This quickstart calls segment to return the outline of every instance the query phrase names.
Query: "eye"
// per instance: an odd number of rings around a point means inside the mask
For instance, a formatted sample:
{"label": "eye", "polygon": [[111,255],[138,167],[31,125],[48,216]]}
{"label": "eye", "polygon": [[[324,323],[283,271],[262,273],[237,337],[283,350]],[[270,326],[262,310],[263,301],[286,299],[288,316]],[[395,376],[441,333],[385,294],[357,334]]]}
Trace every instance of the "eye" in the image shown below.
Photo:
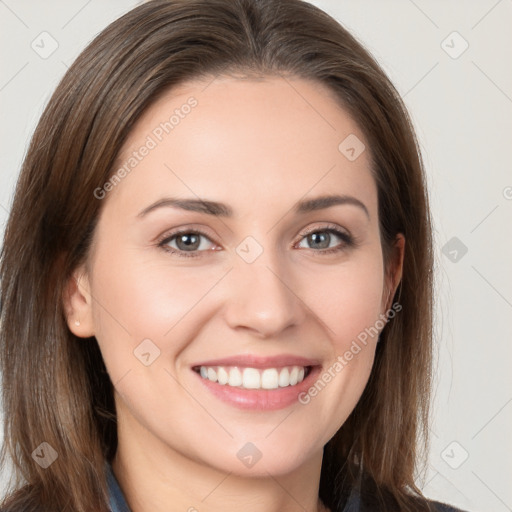
{"label": "eye", "polygon": [[168,235],[158,243],[159,247],[168,252],[184,257],[196,257],[201,255],[197,253],[214,249],[208,247],[209,243],[202,243],[206,240],[213,244],[207,235],[201,231],[181,230]]}
{"label": "eye", "polygon": [[[334,226],[327,226],[329,227],[319,228],[318,227],[301,234],[303,238],[299,244],[299,248],[320,249],[313,252],[321,254],[329,254],[344,250],[355,245],[355,242],[352,236],[340,230]],[[309,244],[309,246],[304,247],[303,243]]]}
{"label": "eye", "polygon": [[[199,230],[182,229],[166,235],[158,242],[158,246],[165,251],[180,257],[200,257],[202,252],[208,251],[219,250],[217,246],[213,243],[207,234]],[[335,226],[328,226],[321,228],[316,227],[300,234],[303,238],[297,246],[299,248],[313,249],[313,252],[319,255],[324,255],[338,252],[357,245],[355,239],[347,233],[342,231]],[[304,243],[309,244],[309,247],[303,245]]]}

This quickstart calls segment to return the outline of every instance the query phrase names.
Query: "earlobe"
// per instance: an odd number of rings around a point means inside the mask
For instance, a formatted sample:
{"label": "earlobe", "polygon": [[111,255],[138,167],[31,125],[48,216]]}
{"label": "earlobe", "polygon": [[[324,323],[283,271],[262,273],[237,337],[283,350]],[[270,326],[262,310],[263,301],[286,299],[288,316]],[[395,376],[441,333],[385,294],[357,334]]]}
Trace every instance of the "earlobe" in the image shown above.
{"label": "earlobe", "polygon": [[64,290],[62,300],[68,326],[72,333],[79,337],[86,338],[94,335],[94,331],[92,311],[92,300],[89,279],[84,267],[79,267],[69,279]]}

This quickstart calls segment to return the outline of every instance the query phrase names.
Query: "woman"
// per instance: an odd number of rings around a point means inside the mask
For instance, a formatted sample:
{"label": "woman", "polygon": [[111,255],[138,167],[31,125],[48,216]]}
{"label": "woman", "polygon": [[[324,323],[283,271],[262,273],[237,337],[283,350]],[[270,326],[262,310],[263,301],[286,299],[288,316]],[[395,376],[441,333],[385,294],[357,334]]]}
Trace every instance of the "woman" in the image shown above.
{"label": "woman", "polygon": [[138,7],[107,27],[75,61],[54,93],[35,132],[21,172],[5,234],[1,263],[1,336],[5,441],[1,458],[12,457],[17,481],[4,501],[3,510],[115,511],[220,510],[273,511],[454,510],[422,496],[414,481],[419,437],[427,447],[432,309],[432,240],[425,178],[417,143],[403,103],[377,63],[345,29],[319,9],[298,0],[155,0]]}

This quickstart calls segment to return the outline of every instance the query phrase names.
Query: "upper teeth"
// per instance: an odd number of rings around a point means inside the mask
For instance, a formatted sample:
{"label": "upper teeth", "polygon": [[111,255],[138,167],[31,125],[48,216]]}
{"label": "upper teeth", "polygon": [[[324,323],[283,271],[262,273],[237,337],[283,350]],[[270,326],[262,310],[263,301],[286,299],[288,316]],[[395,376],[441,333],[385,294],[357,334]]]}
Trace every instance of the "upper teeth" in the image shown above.
{"label": "upper teeth", "polygon": [[294,366],[281,368],[270,368],[264,369],[229,367],[217,366],[213,367],[205,366],[200,366],[200,373],[201,377],[220,384],[249,389],[273,389],[295,385],[303,380],[305,375],[305,367]]}

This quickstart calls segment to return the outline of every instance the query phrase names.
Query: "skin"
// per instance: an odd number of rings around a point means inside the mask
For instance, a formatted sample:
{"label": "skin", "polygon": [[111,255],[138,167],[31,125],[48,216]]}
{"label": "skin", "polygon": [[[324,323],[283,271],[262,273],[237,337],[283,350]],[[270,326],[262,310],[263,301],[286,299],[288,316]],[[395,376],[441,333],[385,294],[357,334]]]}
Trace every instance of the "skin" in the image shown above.
{"label": "skin", "polygon": [[[242,411],[213,397],[190,368],[197,362],[240,354],[275,355],[286,353],[318,359],[325,370],[350,347],[353,340],[387,311],[401,277],[405,239],[399,234],[391,262],[385,273],[378,223],[377,190],[371,173],[368,146],[358,126],[323,85],[301,79],[271,77],[255,80],[230,76],[186,83],[165,95],[144,114],[129,135],[119,159],[120,165],[145,142],[148,135],[193,95],[199,103],[105,198],[89,256],[70,281],[66,304],[69,328],[80,338],[95,335],[115,390],[119,443],[113,468],[133,512],[167,512],[171,503],[174,510],[280,512],[325,510],[317,497],[323,448],[355,407],[368,380],[374,359],[376,335],[308,405],[296,404],[277,411]],[[232,219],[168,207],[156,209],[141,219],[136,215],[147,206],[166,196],[208,199],[225,203],[234,210]],[[158,248],[158,238],[181,227],[206,231],[195,257],[180,257]],[[347,203],[299,215],[292,210],[297,201],[334,193],[355,196],[369,211]],[[308,227],[325,234],[326,225],[334,225],[358,239],[353,248],[333,234],[328,246],[342,249],[329,255],[302,234]],[[348,135],[354,133],[368,148],[355,161],[349,161],[337,148]],[[132,353],[144,338],[152,340],[161,354],[147,367]],[[247,236],[253,237],[264,251],[253,263],[247,263],[235,250]],[[248,441],[257,446],[263,457],[249,469],[237,458],[237,453]],[[167,246],[184,250],[175,237]]]}

